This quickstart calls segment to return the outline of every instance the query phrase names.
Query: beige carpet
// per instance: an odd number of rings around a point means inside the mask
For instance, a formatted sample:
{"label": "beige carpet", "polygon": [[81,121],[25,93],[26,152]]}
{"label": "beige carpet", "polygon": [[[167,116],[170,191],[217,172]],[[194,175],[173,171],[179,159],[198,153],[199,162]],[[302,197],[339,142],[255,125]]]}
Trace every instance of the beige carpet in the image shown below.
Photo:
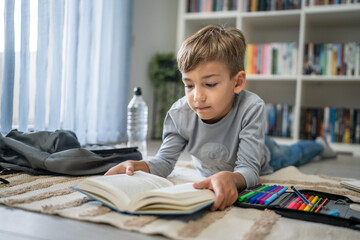
{"label": "beige carpet", "polygon": [[[69,187],[77,184],[84,177],[44,176],[36,176],[23,173],[1,176],[11,182],[7,185],[0,184],[0,204],[31,211],[47,214],[56,214],[63,217],[85,221],[110,224],[117,228],[139,232],[145,234],[160,234],[173,239],[281,239],[360,239],[360,231],[318,223],[314,223],[281,217],[272,211],[230,207],[223,211],[211,212],[207,210],[188,216],[165,217],[147,216],[134,216],[119,214],[73,190]],[[289,167],[260,178],[260,183],[277,184],[289,187],[294,184],[299,189],[309,189],[343,195],[347,196],[355,201],[360,201],[360,193],[343,188],[339,183],[343,179],[323,176],[307,175],[300,173],[296,167]],[[194,169],[189,166],[179,163],[169,178],[176,183],[192,182],[202,179]]]}

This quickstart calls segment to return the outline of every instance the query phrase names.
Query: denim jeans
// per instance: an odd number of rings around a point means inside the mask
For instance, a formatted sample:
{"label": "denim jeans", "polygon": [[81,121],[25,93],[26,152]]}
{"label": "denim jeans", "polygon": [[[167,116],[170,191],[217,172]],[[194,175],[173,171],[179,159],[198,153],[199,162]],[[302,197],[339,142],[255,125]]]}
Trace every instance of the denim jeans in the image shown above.
{"label": "denim jeans", "polygon": [[269,150],[271,155],[270,162],[270,166],[275,170],[276,170],[290,166],[298,166],[306,163],[310,161],[314,158],[322,153],[324,149],[322,145],[314,141],[310,140],[302,140],[292,145],[281,145],[276,143],[273,139],[269,137],[265,137],[265,143]]}

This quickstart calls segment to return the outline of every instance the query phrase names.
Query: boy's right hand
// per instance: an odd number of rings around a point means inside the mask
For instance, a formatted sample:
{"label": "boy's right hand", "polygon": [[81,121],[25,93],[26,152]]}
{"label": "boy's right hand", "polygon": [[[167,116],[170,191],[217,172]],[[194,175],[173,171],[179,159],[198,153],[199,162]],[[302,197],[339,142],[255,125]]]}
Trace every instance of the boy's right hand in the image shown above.
{"label": "boy's right hand", "polygon": [[137,161],[130,160],[123,162],[109,169],[105,174],[106,175],[125,174],[125,173],[128,175],[133,175],[134,171],[136,171],[141,170],[145,172],[150,173],[150,170],[147,164],[143,161]]}

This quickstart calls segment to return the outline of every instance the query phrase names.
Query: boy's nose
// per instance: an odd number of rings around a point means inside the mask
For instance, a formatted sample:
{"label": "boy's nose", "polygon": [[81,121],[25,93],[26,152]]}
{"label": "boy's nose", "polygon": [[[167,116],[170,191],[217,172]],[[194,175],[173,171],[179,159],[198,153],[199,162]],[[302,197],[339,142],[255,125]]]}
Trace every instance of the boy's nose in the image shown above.
{"label": "boy's nose", "polygon": [[194,101],[198,102],[201,101],[205,101],[205,96],[201,90],[201,89],[196,88],[194,92]]}

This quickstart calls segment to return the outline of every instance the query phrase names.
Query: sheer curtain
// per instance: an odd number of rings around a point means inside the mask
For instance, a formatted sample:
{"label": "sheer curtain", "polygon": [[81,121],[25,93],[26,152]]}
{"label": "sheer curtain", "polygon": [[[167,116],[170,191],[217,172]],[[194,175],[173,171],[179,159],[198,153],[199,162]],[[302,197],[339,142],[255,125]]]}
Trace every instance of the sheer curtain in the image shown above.
{"label": "sheer curtain", "polygon": [[[3,135],[16,128],[23,132],[45,130],[53,131],[59,129],[74,130],[81,144],[90,143],[117,142],[126,139],[126,115],[128,95],[130,61],[132,4],[132,0],[108,0],[104,1],[92,0],[21,0],[21,13],[17,16],[15,3],[20,1],[6,0],[0,0],[3,5],[3,28],[4,44],[0,71],[1,85],[1,96],[0,129]],[[29,42],[36,32],[30,32],[30,22],[37,20],[37,51],[30,51]],[[17,36],[21,36],[20,53],[16,51],[15,43]],[[17,17],[21,18],[20,34],[16,33],[16,27]],[[37,13],[32,15],[31,5],[37,3]],[[32,64],[30,59],[35,59]]]}

